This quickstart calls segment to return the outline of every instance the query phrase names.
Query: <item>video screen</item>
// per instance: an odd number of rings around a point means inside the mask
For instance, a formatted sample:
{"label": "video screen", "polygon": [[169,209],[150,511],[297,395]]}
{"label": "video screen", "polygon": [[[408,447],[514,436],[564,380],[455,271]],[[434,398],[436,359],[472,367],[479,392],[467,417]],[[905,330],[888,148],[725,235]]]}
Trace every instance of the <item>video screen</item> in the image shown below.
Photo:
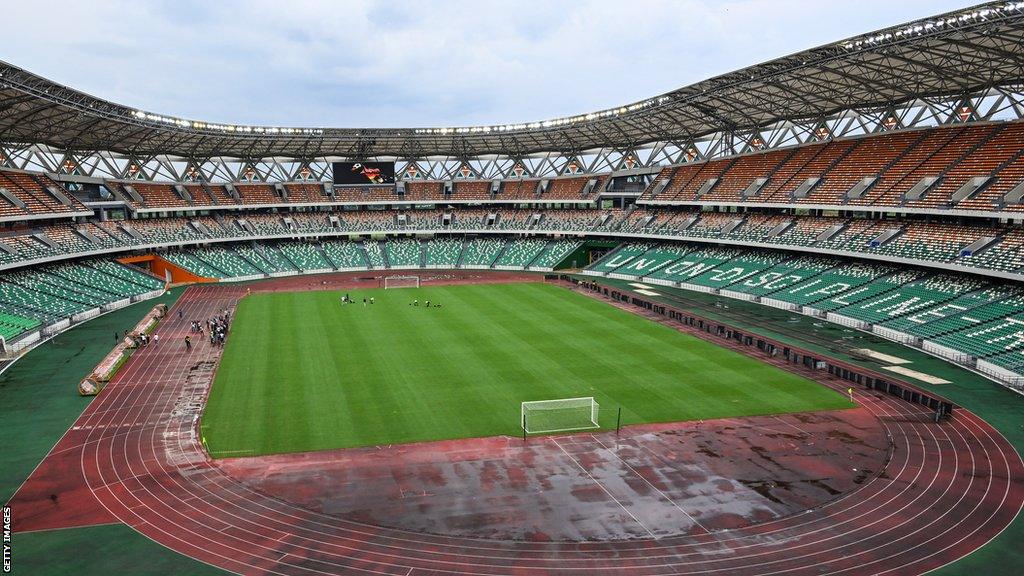
{"label": "video screen", "polygon": [[334,162],[333,167],[333,179],[334,185],[390,185],[395,183],[395,166],[393,162]]}

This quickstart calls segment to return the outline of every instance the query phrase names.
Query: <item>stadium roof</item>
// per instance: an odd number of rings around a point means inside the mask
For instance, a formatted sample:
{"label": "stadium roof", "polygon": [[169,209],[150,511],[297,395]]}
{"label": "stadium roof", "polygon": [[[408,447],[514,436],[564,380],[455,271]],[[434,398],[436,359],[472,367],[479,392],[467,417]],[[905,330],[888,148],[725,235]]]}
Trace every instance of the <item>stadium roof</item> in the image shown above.
{"label": "stadium roof", "polygon": [[991,3],[936,16],[830,44],[725,74],[640,102],[595,113],[526,124],[444,128],[372,129],[264,127],[229,125],[167,117],[112,103],[42,78],[10,64],[0,62],[0,144],[41,144],[69,152],[109,151],[137,157],[162,154],[188,158],[394,158],[520,156],[543,152],[573,154],[597,148],[632,148],[655,142],[683,142],[716,132],[728,133],[765,127],[783,121],[805,121],[849,110],[895,106],[928,97],[965,94],[1024,83],[1024,1]]}

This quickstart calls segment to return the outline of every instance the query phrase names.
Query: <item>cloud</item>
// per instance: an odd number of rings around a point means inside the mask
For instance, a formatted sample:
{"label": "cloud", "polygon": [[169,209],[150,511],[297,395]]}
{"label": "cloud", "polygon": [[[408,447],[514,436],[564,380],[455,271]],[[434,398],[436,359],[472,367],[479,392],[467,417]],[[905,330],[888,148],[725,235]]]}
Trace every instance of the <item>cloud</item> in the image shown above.
{"label": "cloud", "polygon": [[575,2],[421,1],[414,2],[216,1],[75,1],[15,3],[5,7],[4,60],[96,96],[150,111],[206,121],[274,125],[363,127],[468,125],[532,121],[602,109],[640,100],[719,74],[868,31],[959,7],[944,0],[828,2],[766,1],[579,0]]}

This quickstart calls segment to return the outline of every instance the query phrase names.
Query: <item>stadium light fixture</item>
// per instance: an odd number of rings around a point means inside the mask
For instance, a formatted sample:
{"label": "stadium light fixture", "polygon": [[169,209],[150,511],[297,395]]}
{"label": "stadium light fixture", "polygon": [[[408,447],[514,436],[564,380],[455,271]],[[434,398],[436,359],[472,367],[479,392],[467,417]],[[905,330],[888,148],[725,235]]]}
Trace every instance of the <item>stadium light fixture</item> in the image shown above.
{"label": "stadium light fixture", "polygon": [[190,128],[196,130],[251,134],[294,134],[319,135],[324,133],[323,129],[250,126],[229,125],[194,121],[154,114],[138,110],[130,111],[130,115],[140,120],[176,126],[182,128]]}
{"label": "stadium light fixture", "polygon": [[967,11],[934,20],[923,21],[908,25],[895,31],[880,32],[876,34],[854,40],[843,41],[840,45],[843,49],[852,50],[868,47],[897,38],[901,38],[913,36],[919,36],[945,26],[951,26],[968,22],[973,20],[984,19],[995,14],[1007,12],[1024,10],[1024,2],[1009,2],[1004,5]]}
{"label": "stadium light fixture", "polygon": [[563,126],[617,116],[663,104],[671,100],[669,96],[661,96],[628,105],[596,112],[535,122],[511,124],[468,127],[422,128],[413,130],[415,134],[437,134],[441,135],[452,134],[503,132],[555,128]]}

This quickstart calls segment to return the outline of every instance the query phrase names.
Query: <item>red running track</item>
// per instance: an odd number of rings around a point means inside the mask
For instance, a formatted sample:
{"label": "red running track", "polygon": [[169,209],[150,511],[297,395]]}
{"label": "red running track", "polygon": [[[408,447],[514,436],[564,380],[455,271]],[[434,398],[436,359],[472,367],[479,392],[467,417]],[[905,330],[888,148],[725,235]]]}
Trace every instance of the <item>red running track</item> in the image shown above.
{"label": "red running track", "polygon": [[893,442],[894,452],[884,472],[843,497],[807,512],[743,528],[691,535],[601,542],[526,542],[449,537],[373,526],[319,513],[252,491],[210,463],[197,437],[198,417],[219,352],[203,343],[187,356],[179,346],[191,318],[203,318],[233,305],[244,292],[243,287],[201,286],[188,289],[159,329],[161,345],[139,351],[117,377],[87,409],[59,445],[56,452],[80,451],[81,479],[106,513],[155,541],[204,562],[244,574],[545,574],[629,573],[633,576],[664,574],[916,574],[942,566],[985,544],[1013,520],[1024,501],[1024,463],[1008,442],[989,425],[964,409],[950,421],[936,425],[921,408],[888,396],[861,395],[861,405],[874,414]]}

